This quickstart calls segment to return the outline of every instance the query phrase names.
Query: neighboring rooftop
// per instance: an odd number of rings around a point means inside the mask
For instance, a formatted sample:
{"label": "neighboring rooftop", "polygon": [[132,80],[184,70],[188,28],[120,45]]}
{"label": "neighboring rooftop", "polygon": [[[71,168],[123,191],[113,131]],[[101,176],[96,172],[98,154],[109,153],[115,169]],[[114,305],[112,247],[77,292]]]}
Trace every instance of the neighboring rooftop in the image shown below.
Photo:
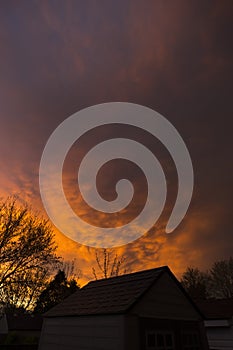
{"label": "neighboring rooftop", "polygon": [[167,266],[157,268],[138,272],[90,282],[82,288],[54,307],[45,314],[45,317],[70,316],[75,316],[101,314],[111,314],[122,313],[129,309],[148,289],[153,283],[155,283],[164,272],[171,273]]}
{"label": "neighboring rooftop", "polygon": [[41,330],[42,326],[43,319],[41,315],[31,315],[25,314],[15,315],[12,313],[8,313],[6,314],[8,327],[9,331],[18,330]]}
{"label": "neighboring rooftop", "polygon": [[202,312],[204,315],[206,319],[231,319],[233,316],[233,298],[228,298],[230,299],[215,299],[203,300],[199,300],[196,302],[199,308]]}

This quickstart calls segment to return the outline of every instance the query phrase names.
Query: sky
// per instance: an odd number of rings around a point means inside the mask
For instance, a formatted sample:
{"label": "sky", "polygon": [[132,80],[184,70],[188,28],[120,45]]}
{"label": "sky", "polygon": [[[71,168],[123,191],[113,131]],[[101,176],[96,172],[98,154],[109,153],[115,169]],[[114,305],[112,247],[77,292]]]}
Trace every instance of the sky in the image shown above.
{"label": "sky", "polygon": [[[39,190],[39,166],[42,152],[49,137],[56,127],[74,113],[92,105],[114,101],[129,102],[146,106],[160,113],[170,121],[182,136],[191,156],[194,172],[194,189],[191,204],[182,222],[170,235],[166,234],[164,229],[177,192],[177,175],[172,162],[163,146],[149,135],[132,128],[112,126],[98,128],[89,132],[72,146],[64,165],[63,184],[66,195],[75,212],[85,219],[103,225],[127,222],[142,209],[146,193],[146,183],[142,171],[129,162],[115,161],[103,168],[96,179],[103,197],[110,199],[114,198],[114,182],[126,174],[135,186],[135,203],[118,215],[98,214],[82,202],[76,179],[76,170],[84,154],[98,142],[115,136],[132,138],[142,143],[156,154],[164,167],[168,183],[168,199],[161,217],[151,230],[135,241],[111,250],[112,255],[125,256],[125,268],[130,272],[167,264],[178,277],[189,266],[196,266],[202,269],[208,269],[214,261],[229,258],[233,249],[232,212],[232,152],[233,148],[232,95],[233,51],[232,40],[233,4],[231,0],[217,1],[153,0],[129,0],[45,1],[8,0],[0,2],[0,166],[0,195],[3,199],[12,194],[17,194],[46,217]],[[53,226],[58,246],[58,254],[66,260],[75,260],[77,268],[81,271],[81,283],[93,278],[91,269],[95,264],[95,254],[102,251],[74,242]]]}

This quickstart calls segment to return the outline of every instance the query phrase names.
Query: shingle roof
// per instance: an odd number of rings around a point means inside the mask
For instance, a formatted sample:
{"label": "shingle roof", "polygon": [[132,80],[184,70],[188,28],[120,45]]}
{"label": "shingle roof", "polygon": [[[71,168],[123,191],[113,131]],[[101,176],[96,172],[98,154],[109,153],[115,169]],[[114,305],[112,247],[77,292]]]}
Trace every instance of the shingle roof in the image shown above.
{"label": "shingle roof", "polygon": [[200,300],[196,301],[197,304],[200,309],[204,315],[206,319],[231,319],[233,316],[233,298],[229,298],[231,299],[220,299]]}
{"label": "shingle roof", "polygon": [[120,276],[90,282],[82,288],[57,305],[47,312],[44,316],[48,317],[84,315],[105,314],[110,314],[123,313],[133,305],[165,271],[171,273],[167,266],[138,272]]}

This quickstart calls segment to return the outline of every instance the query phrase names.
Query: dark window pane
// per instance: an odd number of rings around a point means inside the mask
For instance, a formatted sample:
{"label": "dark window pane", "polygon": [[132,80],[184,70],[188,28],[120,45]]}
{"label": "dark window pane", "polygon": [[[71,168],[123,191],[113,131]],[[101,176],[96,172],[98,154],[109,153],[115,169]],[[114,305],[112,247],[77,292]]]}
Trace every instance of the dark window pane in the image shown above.
{"label": "dark window pane", "polygon": [[157,345],[160,346],[164,346],[164,338],[162,334],[157,334]]}
{"label": "dark window pane", "polygon": [[186,345],[188,344],[188,335],[187,334],[183,334],[183,344]]}
{"label": "dark window pane", "polygon": [[155,346],[155,334],[151,333],[152,334],[148,334],[147,337],[147,345],[151,347],[154,346]]}
{"label": "dark window pane", "polygon": [[198,335],[197,334],[193,334],[193,344],[198,345]]}
{"label": "dark window pane", "polygon": [[184,349],[187,350],[198,350],[200,349],[199,344],[199,337],[197,332],[185,332],[183,335],[183,341]]}
{"label": "dark window pane", "polygon": [[168,346],[172,346],[173,345],[172,342],[172,335],[170,334],[166,334],[165,337],[167,347]]}

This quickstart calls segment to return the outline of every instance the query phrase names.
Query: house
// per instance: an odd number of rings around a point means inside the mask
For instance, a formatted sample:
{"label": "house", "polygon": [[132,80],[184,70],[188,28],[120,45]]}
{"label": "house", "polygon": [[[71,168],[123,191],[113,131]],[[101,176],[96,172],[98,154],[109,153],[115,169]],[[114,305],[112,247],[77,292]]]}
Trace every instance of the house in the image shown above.
{"label": "house", "polygon": [[233,298],[228,299],[218,299],[202,300],[198,301],[198,306],[202,311],[205,317],[205,324],[209,346],[211,350],[217,349],[220,350],[233,349]]}
{"label": "house", "polygon": [[0,318],[0,348],[6,348],[11,347],[19,350],[27,348],[29,350],[33,350],[38,348],[38,344],[42,326],[42,318],[40,315],[9,313],[3,313]]}
{"label": "house", "polygon": [[6,315],[1,309],[0,316],[0,345],[5,338],[8,332],[8,327]]}
{"label": "house", "polygon": [[204,329],[202,314],[184,290],[167,266],[158,268],[91,282],[50,310],[45,314],[40,341],[39,350],[144,350],[153,350],[157,349],[164,350],[202,350],[209,349]]}

